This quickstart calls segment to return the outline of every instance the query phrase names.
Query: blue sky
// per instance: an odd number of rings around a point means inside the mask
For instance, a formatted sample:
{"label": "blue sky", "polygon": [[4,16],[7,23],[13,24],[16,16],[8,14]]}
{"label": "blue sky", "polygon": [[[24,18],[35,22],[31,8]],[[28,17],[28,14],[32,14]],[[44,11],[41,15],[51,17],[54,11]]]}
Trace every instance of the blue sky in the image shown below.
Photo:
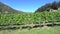
{"label": "blue sky", "polygon": [[46,4],[46,3],[50,3],[54,1],[60,1],[58,0],[0,0],[0,2],[4,3],[13,8],[19,10],[26,12],[33,12],[39,8],[40,7]]}

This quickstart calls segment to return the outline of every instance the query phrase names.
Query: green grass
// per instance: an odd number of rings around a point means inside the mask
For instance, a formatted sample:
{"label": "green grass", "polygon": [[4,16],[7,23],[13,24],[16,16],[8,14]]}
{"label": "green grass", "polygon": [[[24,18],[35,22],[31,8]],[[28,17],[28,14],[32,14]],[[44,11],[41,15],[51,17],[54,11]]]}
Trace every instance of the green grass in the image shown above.
{"label": "green grass", "polygon": [[48,27],[43,29],[41,28],[34,28],[30,30],[25,29],[21,30],[20,29],[16,30],[4,30],[0,31],[0,34],[60,34],[60,26],[54,26],[56,27],[51,27],[50,29],[46,29],[50,27]]}

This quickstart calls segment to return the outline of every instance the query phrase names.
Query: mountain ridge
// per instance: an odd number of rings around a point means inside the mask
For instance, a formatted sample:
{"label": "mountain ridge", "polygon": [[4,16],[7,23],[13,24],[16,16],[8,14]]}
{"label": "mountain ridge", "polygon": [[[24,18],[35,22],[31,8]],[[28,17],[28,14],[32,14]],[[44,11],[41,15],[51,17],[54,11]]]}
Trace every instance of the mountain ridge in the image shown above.
{"label": "mountain ridge", "polygon": [[13,13],[11,14],[18,13],[23,13],[23,12],[12,8],[9,6],[1,2],[0,3],[0,13],[3,14],[8,13],[9,14]]}

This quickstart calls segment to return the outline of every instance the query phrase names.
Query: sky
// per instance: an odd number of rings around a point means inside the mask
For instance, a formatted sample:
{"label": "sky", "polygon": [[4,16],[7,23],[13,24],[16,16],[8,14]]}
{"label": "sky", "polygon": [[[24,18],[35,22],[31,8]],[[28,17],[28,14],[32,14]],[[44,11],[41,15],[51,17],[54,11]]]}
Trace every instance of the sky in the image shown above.
{"label": "sky", "polygon": [[46,3],[50,3],[54,1],[60,1],[60,0],[0,0],[0,2],[4,3],[9,6],[15,9],[20,10],[24,12],[34,12],[40,7],[46,4]]}

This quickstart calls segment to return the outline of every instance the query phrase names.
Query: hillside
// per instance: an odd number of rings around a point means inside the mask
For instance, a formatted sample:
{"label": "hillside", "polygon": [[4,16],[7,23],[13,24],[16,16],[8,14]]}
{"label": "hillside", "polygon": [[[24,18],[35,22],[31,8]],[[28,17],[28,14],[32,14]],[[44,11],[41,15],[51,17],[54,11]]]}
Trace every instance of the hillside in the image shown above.
{"label": "hillside", "polygon": [[42,12],[49,11],[47,12],[53,11],[60,10],[60,1],[58,2],[55,1],[51,3],[48,3],[38,8],[35,12]]}
{"label": "hillside", "polygon": [[8,14],[19,13],[24,13],[22,11],[16,10],[3,3],[1,1],[0,4],[0,13],[3,14],[7,13]]}

